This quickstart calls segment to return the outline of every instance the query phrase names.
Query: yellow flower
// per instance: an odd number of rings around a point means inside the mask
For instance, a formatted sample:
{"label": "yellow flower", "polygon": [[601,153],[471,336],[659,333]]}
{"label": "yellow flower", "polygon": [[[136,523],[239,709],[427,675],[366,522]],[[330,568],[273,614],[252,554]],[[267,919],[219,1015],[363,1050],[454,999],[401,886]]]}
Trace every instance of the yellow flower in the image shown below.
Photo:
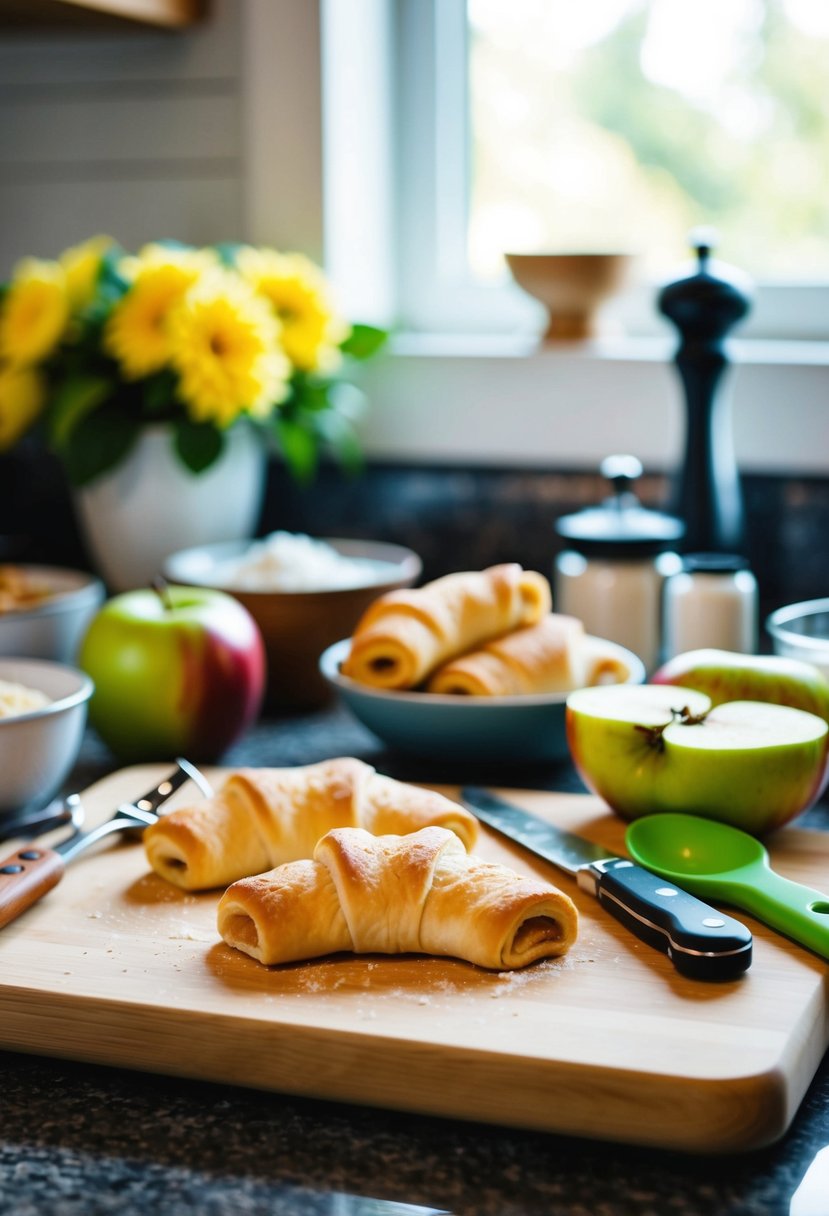
{"label": "yellow flower", "polygon": [[330,300],[328,284],[320,269],[309,259],[299,254],[282,254],[274,250],[245,247],[236,256],[240,272],[256,291],[267,299],[281,321],[283,349],[295,368],[306,371],[333,371],[340,361],[339,344],[348,336],[349,326],[336,312]]}
{"label": "yellow flower", "polygon": [[217,270],[193,285],[171,317],[170,334],[173,363],[180,375],[179,392],[193,420],[228,427],[242,412],[265,418],[276,403],[287,397],[290,365],[279,347],[279,326],[266,304],[233,271]]}
{"label": "yellow flower", "polygon": [[64,333],[68,317],[68,302],[64,272],[57,262],[26,258],[16,268],[0,314],[0,355],[15,365],[24,366],[37,362],[50,354]]}
{"label": "yellow flower", "polygon": [[0,369],[0,450],[5,450],[13,446],[22,435],[27,431],[42,409],[45,399],[45,390],[41,376],[31,368],[7,366]]}
{"label": "yellow flower", "polygon": [[131,282],[129,290],[114,309],[105,327],[104,346],[119,363],[126,379],[139,379],[160,370],[170,361],[168,322],[171,311],[198,278],[216,265],[216,257],[208,251],[174,248],[158,245],[147,245],[137,257],[123,258],[119,268]]}
{"label": "yellow flower", "polygon": [[209,248],[193,248],[186,246],[168,245],[154,241],[144,246],[136,256],[124,259],[125,266],[131,279],[139,279],[142,275],[163,267],[175,267],[182,273],[188,276],[191,283],[204,273],[218,267],[220,263],[217,253]]}
{"label": "yellow flower", "polygon": [[103,254],[116,243],[108,236],[98,235],[83,243],[69,248],[61,255],[59,260],[64,272],[70,307],[73,312],[79,311],[88,305],[93,297],[99,276]]}

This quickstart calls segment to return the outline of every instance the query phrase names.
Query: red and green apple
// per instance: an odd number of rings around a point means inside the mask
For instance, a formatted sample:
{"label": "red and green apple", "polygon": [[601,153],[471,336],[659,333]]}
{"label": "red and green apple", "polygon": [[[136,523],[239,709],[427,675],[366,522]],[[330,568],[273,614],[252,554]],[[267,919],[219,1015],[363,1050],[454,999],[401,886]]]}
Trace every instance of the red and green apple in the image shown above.
{"label": "red and green apple", "polygon": [[626,820],[664,811],[692,813],[729,823],[759,836],[789,821],[812,804],[824,789],[829,761],[829,727],[821,717],[795,708],[756,701],[736,701],[713,706],[710,697],[695,690],[662,685],[588,687],[569,694],[566,711],[567,737],[573,761],[586,785]]}
{"label": "red and green apple", "polygon": [[122,761],[172,758],[180,754],[196,761],[214,760],[232,744],[255,719],[261,707],[267,666],[261,635],[250,613],[235,598],[214,589],[171,585],[159,590],[147,587],[112,597],[93,619],[81,645],[78,662],[96,684],[89,708],[90,720],[106,744]]}
{"label": "red and green apple", "polygon": [[809,663],[783,656],[769,655],[749,655],[714,649],[699,649],[678,655],[668,661],[651,676],[651,683],[678,685],[706,693],[715,705],[730,701],[743,700],[764,701],[798,708],[822,717],[829,722],[829,682],[821,671]]}

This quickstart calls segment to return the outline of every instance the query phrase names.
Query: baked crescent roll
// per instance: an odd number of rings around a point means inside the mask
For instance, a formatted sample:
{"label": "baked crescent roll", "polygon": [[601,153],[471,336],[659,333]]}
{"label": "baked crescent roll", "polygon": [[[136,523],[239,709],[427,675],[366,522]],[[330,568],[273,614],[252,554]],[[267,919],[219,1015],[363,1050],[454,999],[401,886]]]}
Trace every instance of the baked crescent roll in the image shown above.
{"label": "baked crescent roll", "polygon": [[341,666],[344,674],[358,682],[387,689],[405,689],[417,687],[438,665],[497,636],[539,620],[552,607],[549,581],[541,574],[525,570],[514,562],[480,571],[450,574],[416,589],[396,590],[380,597],[370,605],[356,627],[349,654]]}
{"label": "baked crescent roll", "polygon": [[627,681],[631,674],[630,667],[623,659],[609,650],[606,642],[599,638],[586,637],[584,641],[584,657],[587,673],[585,686],[620,683]]}
{"label": "baked crescent roll", "polygon": [[630,669],[602,640],[585,636],[582,621],[562,614],[549,613],[536,624],[515,631],[487,643],[482,647],[452,660],[438,669],[427,683],[427,692],[436,694],[478,696],[509,696],[566,692],[600,683],[621,683],[630,677]]}
{"label": "baked crescent roll", "polygon": [[375,834],[406,834],[435,823],[453,831],[468,849],[477,836],[477,819],[464,808],[441,794],[383,776],[359,759],[345,757],[309,766],[279,769],[246,769],[233,772],[213,797],[163,816],[142,834],[149,863],[157,873],[185,891],[223,887],[236,880],[300,858],[312,858],[317,841],[334,827],[362,827]]}
{"label": "baked crescent roll", "polygon": [[582,622],[571,616],[549,613],[536,624],[520,629],[487,643],[481,648],[454,659],[437,670],[428,682],[427,691],[431,693],[476,696],[510,696],[526,694],[570,691],[588,683],[584,647],[584,631]]}
{"label": "baked crescent roll", "polygon": [[267,965],[291,962],[345,951],[357,953],[423,953],[464,959],[490,969],[511,970],[543,958],[565,954],[577,936],[577,910],[568,896],[551,885],[467,853],[454,833],[439,827],[428,827],[407,836],[374,836],[359,828],[333,829],[317,843],[313,860],[296,861],[235,883],[223,894],[218,907],[218,929],[225,942]]}

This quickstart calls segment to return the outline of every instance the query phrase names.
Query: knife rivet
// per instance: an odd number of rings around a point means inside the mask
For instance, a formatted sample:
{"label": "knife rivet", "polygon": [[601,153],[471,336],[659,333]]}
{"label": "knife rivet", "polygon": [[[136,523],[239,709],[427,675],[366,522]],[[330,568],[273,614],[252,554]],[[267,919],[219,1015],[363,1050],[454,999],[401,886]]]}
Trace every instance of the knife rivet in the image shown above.
{"label": "knife rivet", "polygon": [[22,872],[24,868],[23,866],[14,864],[8,864],[0,868],[0,874],[16,874]]}
{"label": "knife rivet", "polygon": [[672,897],[677,895],[677,890],[669,887],[660,887],[655,890],[655,894],[664,897]]}
{"label": "knife rivet", "polygon": [[718,928],[725,926],[725,921],[721,919],[713,917],[703,918],[702,924],[707,927]]}
{"label": "knife rivet", "polygon": [[28,860],[35,860],[41,858],[41,853],[36,850],[27,850],[19,853],[18,855],[21,859]]}

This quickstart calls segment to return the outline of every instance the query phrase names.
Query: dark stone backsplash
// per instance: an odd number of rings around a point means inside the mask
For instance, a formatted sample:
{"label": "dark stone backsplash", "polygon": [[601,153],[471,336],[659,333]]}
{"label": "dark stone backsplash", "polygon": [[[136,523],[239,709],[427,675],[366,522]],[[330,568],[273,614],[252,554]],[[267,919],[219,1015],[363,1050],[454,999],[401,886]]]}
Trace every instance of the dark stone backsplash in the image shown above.
{"label": "dark stone backsplash", "polygon": [[[336,467],[325,465],[312,487],[298,487],[278,462],[272,463],[258,534],[278,528],[324,535],[380,539],[408,545],[422,556],[426,579],[461,568],[477,568],[508,559],[548,573],[560,544],[552,526],[559,515],[599,502],[607,488],[595,471],[407,465],[372,463],[360,478],[346,478]],[[763,612],[783,603],[829,595],[829,478],[751,474],[742,476],[747,520],[747,555],[758,578]],[[90,568],[60,467],[50,458],[24,447],[0,459],[0,530],[8,556]],[[671,491],[667,477],[647,472],[639,486],[640,497],[648,506],[665,508]]]}
{"label": "dark stone backsplash", "polygon": [[[607,493],[606,485],[596,472],[375,465],[358,482],[346,482],[335,469],[327,469],[313,491],[297,489],[279,470],[273,475],[263,513],[262,528],[279,527],[322,535],[361,536],[407,544],[422,556],[426,578],[463,568],[479,568],[497,561],[514,560],[549,574],[561,543],[553,527],[559,516],[599,502]],[[758,579],[763,611],[797,600],[829,596],[829,478],[776,476],[752,474],[742,477],[747,523],[747,556]],[[672,491],[668,477],[646,473],[639,486],[640,498],[649,507],[666,509]]]}

